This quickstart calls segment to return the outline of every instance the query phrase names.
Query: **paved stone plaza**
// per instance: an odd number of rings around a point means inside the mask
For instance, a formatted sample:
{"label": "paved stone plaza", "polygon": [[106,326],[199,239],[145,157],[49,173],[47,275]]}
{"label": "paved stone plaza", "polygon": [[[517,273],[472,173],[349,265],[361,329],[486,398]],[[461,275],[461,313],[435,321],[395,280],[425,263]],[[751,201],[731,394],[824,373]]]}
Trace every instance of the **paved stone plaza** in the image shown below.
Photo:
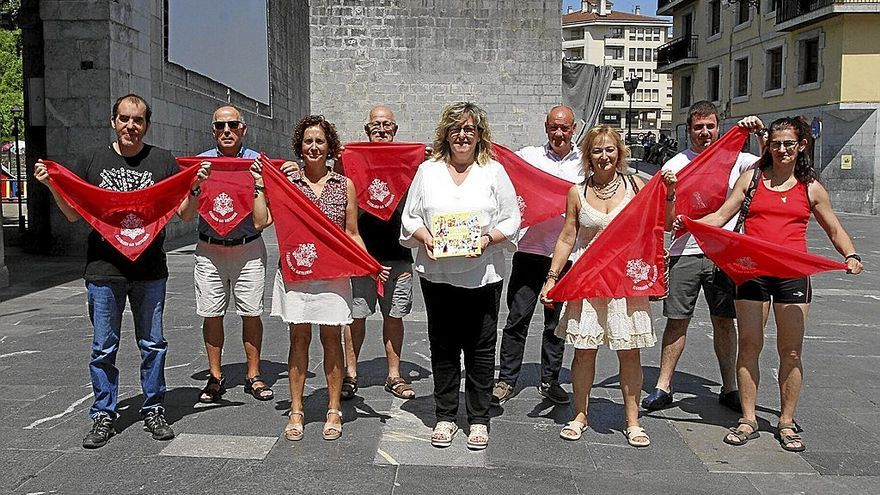
{"label": "paved stone plaza", "polygon": [[[167,365],[167,415],[179,437],[169,442],[155,442],[143,431],[137,410],[142,398],[138,378],[138,358],[128,311],[118,362],[121,370],[120,411],[116,435],[104,449],[84,451],[80,443],[90,424],[86,414],[92,399],[87,364],[91,338],[80,259],[35,257],[7,249],[13,287],[0,290],[0,464],[0,493],[367,493],[371,494],[450,493],[542,493],[728,493],[880,493],[880,433],[880,333],[878,329],[880,217],[841,215],[868,267],[863,276],[817,275],[805,349],[805,387],[798,414],[808,449],[802,455],[783,452],[771,434],[778,410],[773,323],[768,324],[759,401],[760,438],[743,447],[726,446],[720,440],[738,416],[717,405],[718,377],[705,305],[700,305],[676,379],[676,407],[643,416],[642,424],[651,435],[652,447],[638,450],[626,445],[614,354],[600,351],[589,429],[580,442],[563,442],[557,433],[570,414],[569,406],[554,407],[537,394],[540,321],[533,320],[519,394],[494,413],[489,449],[478,454],[468,451],[461,433],[449,449],[437,450],[428,443],[433,417],[432,385],[424,308],[420,293],[407,324],[403,369],[419,395],[410,402],[396,399],[382,389],[385,373],[378,319],[370,319],[360,370],[360,390],[355,400],[344,403],[344,435],[333,443],[321,439],[326,397],[318,338],[313,339],[311,367],[306,389],[304,441],[293,443],[280,436],[288,406],[286,363],[289,336],[280,320],[266,316],[262,373],[278,394],[273,402],[258,402],[243,392],[244,360],[238,317],[228,317],[224,373],[231,388],[218,405],[199,405],[196,398],[208,374],[199,320],[194,314],[192,278],[193,244],[169,246],[170,277],[165,322],[169,349]],[[642,353],[646,388],[657,379],[660,345]],[[813,223],[809,234],[814,253],[835,257],[823,232]],[[569,390],[571,350],[566,352],[563,386]],[[272,266],[278,257],[273,233],[267,234]],[[654,306],[656,327],[663,328],[660,304]]]}

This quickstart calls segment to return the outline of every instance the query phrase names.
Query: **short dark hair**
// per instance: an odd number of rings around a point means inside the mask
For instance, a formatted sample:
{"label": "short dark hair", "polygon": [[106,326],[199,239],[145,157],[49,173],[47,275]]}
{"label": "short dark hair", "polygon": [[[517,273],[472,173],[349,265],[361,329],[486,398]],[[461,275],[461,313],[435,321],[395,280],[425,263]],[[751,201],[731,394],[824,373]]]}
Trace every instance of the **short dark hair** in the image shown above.
{"label": "short dark hair", "polygon": [[687,126],[690,127],[694,116],[701,116],[706,117],[714,115],[718,121],[718,109],[714,104],[706,100],[701,100],[691,105],[688,111],[687,122]]}
{"label": "short dark hair", "polygon": [[151,108],[144,98],[136,94],[130,93],[117,99],[112,108],[111,120],[115,120],[118,114],[118,110],[119,106],[122,102],[127,100],[136,104],[142,104],[145,108],[145,121],[148,125],[151,120],[151,115],[152,113]]}
{"label": "short dark hair", "polygon": [[302,146],[305,130],[310,127],[317,126],[323,130],[328,144],[328,158],[333,158],[337,155],[340,145],[340,141],[334,124],[326,120],[323,115],[308,115],[299,121],[292,137],[291,142],[294,152],[299,158],[303,158],[302,151]]}

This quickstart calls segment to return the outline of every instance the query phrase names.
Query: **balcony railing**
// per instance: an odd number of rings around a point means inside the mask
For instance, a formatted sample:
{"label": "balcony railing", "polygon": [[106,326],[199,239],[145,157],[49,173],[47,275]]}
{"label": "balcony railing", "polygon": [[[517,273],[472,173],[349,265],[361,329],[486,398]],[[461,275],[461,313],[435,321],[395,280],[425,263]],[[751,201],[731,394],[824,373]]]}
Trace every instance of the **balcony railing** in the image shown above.
{"label": "balcony railing", "polygon": [[690,2],[692,0],[658,0],[657,9],[657,15],[671,15],[671,11],[678,6],[685,4]]}
{"label": "balcony railing", "polygon": [[658,47],[657,52],[657,72],[663,72],[668,71],[676,67],[696,63],[697,52],[696,48],[698,36],[694,35],[689,35],[676,38]]}
{"label": "balcony railing", "polygon": [[836,14],[851,13],[880,13],[880,0],[779,0],[776,9],[776,20],[777,28],[781,30],[792,30],[823,19]]}

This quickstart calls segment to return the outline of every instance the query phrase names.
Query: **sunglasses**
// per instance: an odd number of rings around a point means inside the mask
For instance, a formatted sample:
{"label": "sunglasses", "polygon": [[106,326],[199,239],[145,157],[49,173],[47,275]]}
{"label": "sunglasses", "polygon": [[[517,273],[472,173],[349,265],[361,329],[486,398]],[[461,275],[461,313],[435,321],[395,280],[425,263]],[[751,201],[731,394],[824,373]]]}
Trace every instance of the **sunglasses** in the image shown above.
{"label": "sunglasses", "polygon": [[243,124],[241,121],[233,120],[231,121],[216,121],[212,123],[214,129],[219,131],[224,130],[227,125],[231,130],[236,130],[243,126]]}

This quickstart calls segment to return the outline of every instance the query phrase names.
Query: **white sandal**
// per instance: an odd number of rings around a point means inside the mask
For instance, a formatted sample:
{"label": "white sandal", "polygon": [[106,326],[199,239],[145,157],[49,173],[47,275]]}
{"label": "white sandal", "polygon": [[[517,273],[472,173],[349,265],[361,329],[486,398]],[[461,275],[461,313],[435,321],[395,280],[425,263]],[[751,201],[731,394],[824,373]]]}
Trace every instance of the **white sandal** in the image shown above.
{"label": "white sandal", "polygon": [[[573,420],[565,424],[560,433],[560,437],[565,440],[574,441],[581,439],[583,432],[587,430],[587,425],[579,421]],[[570,434],[566,434],[566,432],[571,432]]]}
{"label": "white sandal", "polygon": [[[629,444],[634,447],[646,447],[650,445],[650,439],[645,430],[639,426],[629,426],[624,431],[626,437]],[[644,438],[644,440],[636,440],[639,438]]]}
{"label": "white sandal", "polygon": [[472,450],[482,450],[487,447],[489,439],[487,425],[479,424],[472,424],[470,427],[470,431],[467,443],[467,447]]}
{"label": "white sandal", "polygon": [[452,443],[454,437],[458,430],[457,424],[447,421],[439,421],[434,428],[432,433],[431,440],[432,446],[440,448],[449,447]]}

